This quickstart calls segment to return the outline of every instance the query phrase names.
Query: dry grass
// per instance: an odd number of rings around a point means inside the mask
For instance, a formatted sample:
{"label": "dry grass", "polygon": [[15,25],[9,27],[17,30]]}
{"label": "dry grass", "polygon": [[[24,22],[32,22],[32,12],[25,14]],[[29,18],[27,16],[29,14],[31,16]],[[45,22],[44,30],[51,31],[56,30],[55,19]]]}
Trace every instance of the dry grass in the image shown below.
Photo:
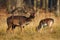
{"label": "dry grass", "polygon": [[[17,27],[14,31],[14,33],[9,32],[11,33],[6,33],[7,25],[6,20],[8,16],[7,15],[9,14],[4,14],[7,12],[0,12],[0,40],[60,40],[60,26],[59,28],[60,24],[60,18],[59,20],[60,17],[58,17],[58,18],[54,16],[54,14],[47,12],[47,14],[44,14],[44,11],[41,10],[37,12],[36,15],[35,19],[33,19],[31,23],[29,25],[25,26],[24,30],[22,31],[24,32],[21,32],[19,27]],[[43,29],[41,32],[40,34],[40,32],[36,32],[35,29],[38,25],[39,21],[44,18],[45,18],[48,17],[54,18],[55,22],[53,26],[52,25],[53,29],[53,32],[48,31],[50,30],[48,27]],[[40,13],[39,14],[39,12],[40,12]]]}

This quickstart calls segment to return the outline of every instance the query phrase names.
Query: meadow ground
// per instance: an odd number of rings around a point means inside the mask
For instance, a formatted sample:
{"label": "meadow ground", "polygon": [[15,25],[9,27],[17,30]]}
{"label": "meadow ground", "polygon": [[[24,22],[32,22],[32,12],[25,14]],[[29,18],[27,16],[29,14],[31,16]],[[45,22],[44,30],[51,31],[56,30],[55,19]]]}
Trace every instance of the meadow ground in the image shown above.
{"label": "meadow ground", "polygon": [[[24,32],[21,32],[19,27],[17,27],[14,31],[14,33],[12,32],[7,33],[6,31],[7,27],[7,21],[6,20],[9,15],[9,14],[6,13],[4,9],[3,11],[0,11],[0,40],[60,40],[60,17],[55,17],[54,14],[47,12],[47,14],[44,14],[44,11],[41,10],[37,12],[35,16],[37,16],[32,20],[33,21],[28,24],[30,25],[25,26],[24,30],[22,31]],[[42,32],[36,32],[35,29],[38,25],[39,21],[44,18],[47,18],[45,17],[50,17],[54,19],[55,21],[53,27],[52,25],[53,31],[54,32],[50,32],[50,29],[47,27],[42,30],[40,31]]]}

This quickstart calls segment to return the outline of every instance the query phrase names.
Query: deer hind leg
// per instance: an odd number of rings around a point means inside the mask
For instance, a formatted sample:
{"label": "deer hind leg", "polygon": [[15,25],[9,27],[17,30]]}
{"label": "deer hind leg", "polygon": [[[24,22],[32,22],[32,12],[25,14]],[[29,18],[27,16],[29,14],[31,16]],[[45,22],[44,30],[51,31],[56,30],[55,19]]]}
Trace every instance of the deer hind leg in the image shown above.
{"label": "deer hind leg", "polygon": [[[13,24],[9,25],[9,26],[7,30],[9,30],[9,28],[11,33],[13,33],[15,28],[15,25],[13,25]],[[11,29],[10,28],[11,28]]]}
{"label": "deer hind leg", "polygon": [[9,32],[11,27],[13,26],[9,24],[6,32]]}
{"label": "deer hind leg", "polygon": [[12,30],[14,33],[14,29],[17,27],[15,26],[19,26],[14,24],[12,26]]}
{"label": "deer hind leg", "polygon": [[49,25],[50,30],[52,33],[53,29],[52,26],[53,22],[51,21]]}
{"label": "deer hind leg", "polygon": [[14,30],[16,26],[16,25],[13,24],[12,26],[12,30]]}

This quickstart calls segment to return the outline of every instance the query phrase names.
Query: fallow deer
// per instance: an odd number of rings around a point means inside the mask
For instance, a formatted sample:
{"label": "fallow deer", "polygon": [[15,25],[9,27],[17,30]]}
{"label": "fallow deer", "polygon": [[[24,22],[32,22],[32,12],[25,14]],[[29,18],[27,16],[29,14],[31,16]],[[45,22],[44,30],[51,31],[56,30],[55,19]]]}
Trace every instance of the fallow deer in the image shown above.
{"label": "fallow deer", "polygon": [[23,27],[22,26],[22,25],[31,21],[32,18],[33,20],[35,16],[35,12],[31,11],[30,10],[30,15],[31,13],[30,17],[20,16],[11,16],[7,18],[7,26],[8,24],[7,32],[11,27],[13,31],[13,29],[16,29],[14,28],[18,26],[21,27],[21,31]]}
{"label": "fallow deer", "polygon": [[[53,24],[54,23],[54,19],[50,18],[44,18],[46,19],[42,19],[39,23],[38,27],[35,29],[38,31],[42,28],[46,27],[47,26],[51,28]],[[52,30],[53,29],[51,29],[51,30]]]}

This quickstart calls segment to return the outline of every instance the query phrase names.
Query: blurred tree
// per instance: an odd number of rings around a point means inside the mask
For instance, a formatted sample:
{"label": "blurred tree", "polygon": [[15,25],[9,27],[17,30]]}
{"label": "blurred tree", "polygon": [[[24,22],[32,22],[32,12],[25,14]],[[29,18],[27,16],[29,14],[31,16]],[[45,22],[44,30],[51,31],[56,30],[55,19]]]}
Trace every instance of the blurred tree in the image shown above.
{"label": "blurred tree", "polygon": [[15,8],[16,8],[16,2],[17,4],[16,0],[7,0],[7,9],[9,13]]}
{"label": "blurred tree", "polygon": [[60,1],[58,0],[57,1],[57,10],[56,15],[59,16],[60,16]]}
{"label": "blurred tree", "polygon": [[6,0],[0,0],[0,8],[5,8],[6,6]]}
{"label": "blurred tree", "polygon": [[34,6],[34,0],[24,0],[24,2],[27,6],[32,7],[30,6]]}
{"label": "blurred tree", "polygon": [[22,7],[23,5],[23,0],[16,0],[16,7]]}

